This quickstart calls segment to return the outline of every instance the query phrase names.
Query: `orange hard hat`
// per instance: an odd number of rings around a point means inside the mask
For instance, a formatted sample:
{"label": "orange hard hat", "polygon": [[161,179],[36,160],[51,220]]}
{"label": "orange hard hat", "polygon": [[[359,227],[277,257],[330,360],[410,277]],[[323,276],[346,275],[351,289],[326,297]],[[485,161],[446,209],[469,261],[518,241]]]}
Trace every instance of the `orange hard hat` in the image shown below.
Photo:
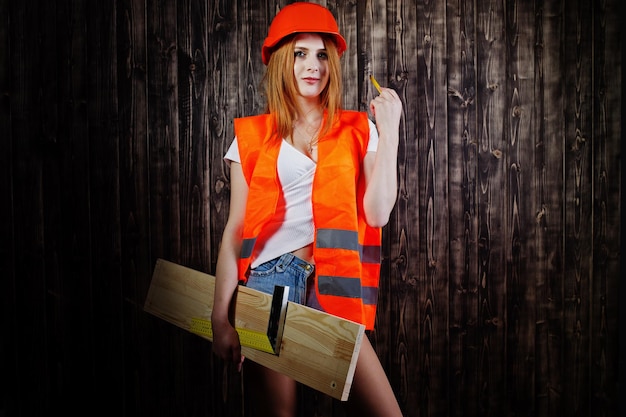
{"label": "orange hard hat", "polygon": [[284,6],[273,19],[269,29],[268,35],[265,40],[262,47],[262,60],[265,65],[268,64],[273,48],[284,38],[289,35],[296,33],[325,33],[333,36],[340,56],[348,48],[345,40],[339,32],[337,24],[331,12],[323,6],[313,3],[301,2],[297,2]]}

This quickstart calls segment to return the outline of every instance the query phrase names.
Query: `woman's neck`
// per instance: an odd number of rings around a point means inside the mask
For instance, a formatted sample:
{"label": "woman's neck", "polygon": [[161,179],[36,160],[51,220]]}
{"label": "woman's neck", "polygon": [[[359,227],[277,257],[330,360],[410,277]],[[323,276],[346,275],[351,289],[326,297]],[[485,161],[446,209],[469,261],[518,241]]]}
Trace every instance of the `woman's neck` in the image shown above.
{"label": "woman's neck", "polygon": [[296,123],[302,123],[310,126],[312,125],[319,126],[323,117],[323,110],[319,104],[318,100],[310,100],[303,98],[301,98],[299,103],[300,111],[296,118]]}
{"label": "woman's neck", "polygon": [[309,109],[305,109],[300,113],[298,115],[295,121],[295,124],[298,125],[310,127],[319,127],[323,118],[323,113],[322,109],[318,106]]}

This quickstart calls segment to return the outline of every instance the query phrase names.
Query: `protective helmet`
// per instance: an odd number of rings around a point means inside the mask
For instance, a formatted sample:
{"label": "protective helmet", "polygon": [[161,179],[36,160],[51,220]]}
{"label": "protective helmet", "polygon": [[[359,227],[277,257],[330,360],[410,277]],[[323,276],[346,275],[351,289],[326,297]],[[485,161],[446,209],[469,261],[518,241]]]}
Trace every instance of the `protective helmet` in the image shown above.
{"label": "protective helmet", "polygon": [[333,36],[340,56],[348,48],[345,40],[339,32],[337,24],[331,12],[326,8],[315,3],[297,2],[284,6],[273,19],[269,29],[268,35],[265,40],[262,47],[262,60],[265,65],[268,64],[273,48],[286,36],[296,33],[325,33]]}

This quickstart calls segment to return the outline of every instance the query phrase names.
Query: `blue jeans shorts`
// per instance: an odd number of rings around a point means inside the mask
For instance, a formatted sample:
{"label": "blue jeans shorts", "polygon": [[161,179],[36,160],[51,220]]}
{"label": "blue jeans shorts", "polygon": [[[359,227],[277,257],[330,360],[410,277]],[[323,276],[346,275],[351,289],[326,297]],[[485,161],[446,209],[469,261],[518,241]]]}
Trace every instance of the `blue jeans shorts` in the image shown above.
{"label": "blue jeans shorts", "polygon": [[312,288],[314,295],[314,290],[310,284],[314,280],[309,278],[314,276],[315,269],[314,265],[306,262],[290,253],[288,253],[264,263],[251,270],[249,274],[246,286],[253,289],[270,294],[274,294],[274,285],[289,287],[288,299],[293,302],[306,305],[308,297],[307,294]]}

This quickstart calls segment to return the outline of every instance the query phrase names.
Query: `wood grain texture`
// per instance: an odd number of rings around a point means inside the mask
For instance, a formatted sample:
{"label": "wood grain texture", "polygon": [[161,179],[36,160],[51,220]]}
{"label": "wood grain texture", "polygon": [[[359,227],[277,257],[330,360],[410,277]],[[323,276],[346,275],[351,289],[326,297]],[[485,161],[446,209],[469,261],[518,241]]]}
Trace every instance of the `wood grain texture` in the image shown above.
{"label": "wood grain texture", "polygon": [[209,112],[207,111],[210,80],[207,66],[208,44],[207,2],[193,0],[176,2],[177,26],[177,65],[179,125],[181,176],[181,238],[182,250],[186,255],[182,260],[187,265],[202,269],[208,268],[209,238],[204,227],[209,221],[209,208],[205,202],[209,200],[210,190],[208,180],[210,163],[209,156]]}
{"label": "wood grain texture", "polygon": [[[368,75],[397,91],[403,102],[398,159],[398,199],[388,225],[383,230],[381,282],[376,329],[368,334],[406,416],[618,416],[618,379],[621,184],[623,8],[618,0],[529,1],[315,0],[332,11],[349,43],[342,61],[345,106],[366,111],[374,93]],[[142,311],[155,260],[163,257],[212,274],[230,205],[230,178],[224,155],[233,138],[233,118],[265,111],[261,46],[273,16],[292,0],[215,0],[80,2],[69,0],[15,2],[0,0],[0,193],[0,214],[3,330],[1,374],[12,382],[0,394],[0,414],[12,416],[85,412],[73,398],[80,397],[111,415],[255,417],[242,376],[211,354],[210,342]],[[341,401],[300,384],[298,390],[298,416],[345,417]]]}
{"label": "wood grain texture", "polygon": [[458,220],[450,222],[450,289],[449,293],[450,301],[449,333],[450,341],[450,387],[451,393],[450,416],[464,416],[470,410],[478,410],[479,377],[477,355],[478,349],[477,330],[478,282],[473,278],[478,269],[477,204],[477,143],[479,123],[476,116],[478,63],[474,58],[476,54],[476,20],[473,2],[464,1],[447,7],[447,48],[449,52],[448,65],[448,107],[449,187],[450,199],[450,218]]}
{"label": "wood grain texture", "polygon": [[611,36],[611,29],[623,25],[617,4],[605,3],[593,3],[593,48],[596,52],[593,56],[593,151],[593,186],[594,192],[593,221],[593,263],[590,287],[591,307],[589,328],[590,332],[589,394],[590,408],[601,414],[615,413],[619,405],[614,399],[615,387],[605,382],[617,378],[617,367],[611,365],[607,359],[617,354],[617,344],[609,342],[611,329],[618,328],[617,321],[618,300],[615,296],[619,283],[611,277],[623,276],[623,267],[620,274],[620,248],[619,244],[620,232],[614,225],[619,224],[623,199],[619,197],[620,183],[620,155],[621,144],[612,139],[622,130],[621,115],[616,111],[622,107],[622,67],[620,49],[620,37]]}
{"label": "wood grain texture", "polygon": [[478,385],[477,414],[493,415],[506,404],[500,402],[504,397],[504,385],[496,383],[505,377],[504,329],[506,282],[506,228],[509,223],[507,175],[509,171],[508,160],[509,151],[504,134],[504,121],[509,111],[505,98],[506,48],[504,34],[504,3],[495,1],[476,2],[476,45],[478,73],[477,84],[477,117],[479,125],[477,138],[478,160],[477,187],[477,236],[478,240],[477,299],[477,359]]}
{"label": "wood grain texture", "polygon": [[420,110],[417,127],[418,173],[418,202],[421,220],[415,223],[419,230],[418,248],[420,273],[417,282],[417,296],[418,324],[417,343],[418,351],[417,362],[420,368],[420,378],[416,381],[418,388],[416,401],[419,405],[420,414],[445,413],[448,405],[431,402],[431,393],[446,391],[448,380],[435,370],[445,361],[446,349],[437,335],[448,333],[448,262],[443,260],[447,258],[448,241],[437,237],[448,235],[447,205],[447,171],[439,168],[448,164],[447,129],[447,110],[445,104],[447,98],[445,57],[446,33],[446,15],[445,2],[421,2],[417,3],[417,12],[418,84],[421,88],[418,103]]}
{"label": "wood grain texture", "polygon": [[507,307],[506,335],[507,357],[507,398],[511,403],[509,408],[531,412],[535,407],[536,397],[531,394],[534,389],[533,375],[536,371],[534,362],[535,352],[536,299],[535,280],[536,274],[534,258],[536,252],[534,235],[535,227],[536,206],[531,196],[533,190],[531,160],[535,146],[536,137],[533,127],[536,123],[534,112],[535,56],[534,6],[526,2],[515,1],[508,4],[506,18],[507,60],[508,73],[506,91],[509,108],[507,127],[510,171],[508,175],[509,190],[507,194],[509,213],[508,259],[506,299]]}
{"label": "wood grain texture", "polygon": [[538,377],[536,387],[543,393],[537,405],[538,415],[549,416],[561,411],[562,363],[563,325],[562,321],[564,276],[563,265],[560,261],[564,241],[558,237],[564,234],[563,219],[560,209],[563,205],[562,195],[563,183],[563,114],[554,112],[552,106],[563,109],[563,86],[562,48],[563,3],[556,1],[544,2],[538,36],[539,50],[537,63],[540,67],[539,74],[541,103],[538,119],[542,140],[535,145],[535,171],[538,175],[537,200],[540,205],[537,209],[538,215],[538,241],[541,245],[540,262],[541,273],[537,275],[538,280],[538,296],[543,298],[537,311],[538,343],[541,348],[537,350]]}
{"label": "wood grain texture", "polygon": [[[242,354],[248,359],[287,375],[308,386],[342,401],[348,398],[364,331],[363,325],[339,318],[292,302],[288,302],[282,340],[277,355],[266,353],[242,344]],[[214,295],[215,277],[162,259],[157,259],[151,283],[144,307],[146,311],[188,331],[192,331],[192,319],[210,320]],[[237,291],[232,324],[237,328],[265,334],[268,328],[272,300],[272,296],[240,285]],[[200,334],[204,338],[212,340],[208,335]]]}
{"label": "wood grain texture", "polygon": [[[148,196],[150,187],[148,160],[148,143],[145,139],[148,131],[147,58],[146,19],[146,5],[144,1],[132,0],[125,0],[117,3],[115,14],[117,25],[117,73],[120,144],[119,148],[120,168],[120,209],[121,234],[124,245],[134,249],[122,252],[120,261],[123,276],[127,278],[122,280],[122,291],[131,298],[136,298],[132,294],[146,293],[152,266],[149,262],[150,244],[150,209]],[[124,357],[131,357],[135,354],[131,344],[150,343],[150,339],[141,330],[149,326],[144,315],[126,303],[121,311],[127,324],[124,328],[124,338],[135,342],[124,345]],[[125,366],[123,374],[125,380],[130,380],[141,370],[141,362],[133,361]],[[133,391],[133,395],[144,396],[148,394],[145,386],[138,386]],[[138,413],[137,404],[130,406],[129,415]],[[158,357],[158,352],[153,352],[152,361]]]}
{"label": "wood grain texture", "polygon": [[585,16],[591,15],[591,5],[584,1],[579,1],[565,9],[564,26],[580,28],[575,32],[565,31],[565,43],[573,46],[564,50],[565,91],[564,104],[564,189],[564,259],[570,260],[564,264],[563,307],[563,363],[569,364],[571,371],[569,377],[563,379],[563,398],[574,398],[564,405],[567,415],[576,415],[589,408],[589,398],[584,382],[588,377],[589,342],[590,338],[589,314],[591,298],[586,289],[590,287],[591,259],[585,255],[592,252],[592,222],[593,204],[591,200],[593,183],[587,177],[586,173],[592,165],[591,158],[591,130],[592,122],[589,117],[592,106],[592,74],[591,57],[583,52],[591,48],[592,38],[592,26],[584,24]]}
{"label": "wood grain texture", "polygon": [[147,22],[147,42],[148,66],[151,71],[147,87],[149,100],[158,102],[158,105],[148,107],[148,131],[150,192],[151,222],[151,230],[162,230],[159,236],[152,235],[153,241],[151,245],[170,258],[180,258],[180,208],[178,204],[180,197],[180,163],[178,86],[176,30],[176,6],[171,2],[161,2],[149,0],[146,4]]}
{"label": "wood grain texture", "polygon": [[209,228],[204,230],[210,240],[208,253],[210,265],[210,270],[214,270],[223,228],[227,219],[229,208],[229,170],[223,158],[234,137],[232,120],[239,115],[237,95],[231,93],[232,86],[237,84],[239,55],[228,53],[236,48],[240,43],[237,37],[243,29],[239,30],[237,2],[227,1],[211,2],[207,10],[207,41],[209,46],[207,50],[207,74],[208,130],[206,139],[208,143],[209,171],[208,195],[209,199]]}

